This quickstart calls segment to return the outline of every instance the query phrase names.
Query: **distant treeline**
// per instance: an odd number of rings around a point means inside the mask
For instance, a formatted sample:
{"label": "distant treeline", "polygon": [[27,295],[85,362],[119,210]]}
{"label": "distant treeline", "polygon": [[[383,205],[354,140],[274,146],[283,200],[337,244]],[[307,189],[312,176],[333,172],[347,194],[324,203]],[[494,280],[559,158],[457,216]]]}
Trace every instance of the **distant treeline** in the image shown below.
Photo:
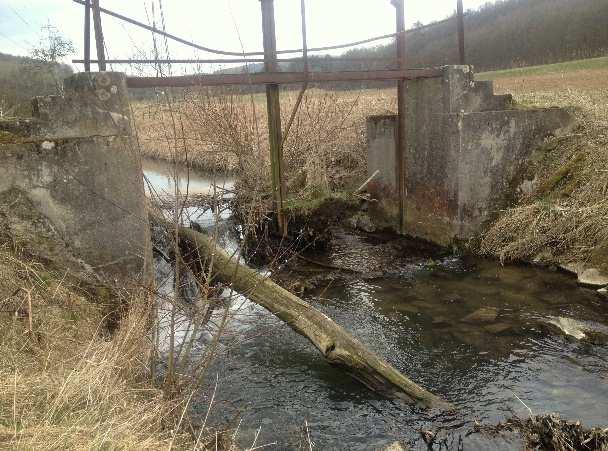
{"label": "distant treeline", "polygon": [[74,72],[68,65],[38,61],[31,58],[14,56],[0,53],[0,108],[4,115],[28,115],[31,110],[31,101],[33,97],[60,93],[63,79]]}
{"label": "distant treeline", "polygon": [[[570,60],[608,55],[608,0],[503,0],[492,4],[487,4],[474,11],[467,11],[465,19],[466,62],[475,66],[477,71],[483,71],[552,63]],[[456,22],[455,18],[435,25],[426,26],[407,34],[407,64],[410,68],[458,64],[458,54]],[[334,62],[332,57],[319,57],[311,60],[311,69],[316,70],[351,70],[389,67],[386,62]],[[354,49],[344,53],[344,57],[390,58],[395,56],[395,47],[392,43],[384,46]],[[290,63],[285,70],[301,70],[301,63]]]}
{"label": "distant treeline", "polygon": [[[495,3],[485,5],[476,10],[467,11],[465,17],[465,42],[467,63],[473,65],[477,72],[545,64],[608,55],[608,0],[500,0]],[[407,67],[414,68],[458,64],[459,58],[456,20],[454,16],[437,24],[419,25],[407,33]],[[384,60],[394,58],[396,53],[394,43],[372,47],[351,49],[340,56],[346,58],[369,59],[362,61],[338,61],[330,55],[314,56],[309,57],[309,66],[311,71],[326,71],[388,69],[395,68],[395,62]],[[327,88],[341,89],[392,86],[391,82],[349,82],[322,85]],[[302,62],[280,63],[280,71],[302,71]],[[246,72],[245,67],[220,70],[215,73],[233,73]],[[256,72],[263,70],[263,64],[250,64],[246,71]],[[260,91],[260,87],[242,88],[242,91]]]}

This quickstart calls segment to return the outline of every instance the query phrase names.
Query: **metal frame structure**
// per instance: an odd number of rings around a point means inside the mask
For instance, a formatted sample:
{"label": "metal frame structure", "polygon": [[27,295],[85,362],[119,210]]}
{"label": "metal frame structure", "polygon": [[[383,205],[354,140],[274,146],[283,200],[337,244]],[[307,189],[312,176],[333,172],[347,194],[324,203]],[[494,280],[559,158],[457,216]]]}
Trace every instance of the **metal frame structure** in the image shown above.
{"label": "metal frame structure", "polygon": [[[400,226],[402,232],[405,224],[405,151],[407,147],[406,120],[406,80],[440,76],[440,71],[432,68],[418,69],[407,69],[406,46],[406,34],[445,22],[449,19],[412,30],[405,30],[404,0],[391,0],[396,12],[396,32],[351,43],[308,49],[306,39],[306,15],[305,0],[301,0],[302,49],[277,50],[275,29],[274,0],[261,0],[263,41],[263,51],[245,53],[213,49],[195,43],[101,7],[98,0],[72,0],[85,7],[84,26],[84,59],[72,61],[76,63],[83,63],[86,71],[90,71],[91,63],[97,63],[100,71],[106,71],[106,64],[123,64],[140,63],[157,64],[180,63],[194,64],[215,63],[241,63],[264,62],[264,72],[249,74],[203,74],[184,76],[154,77],[127,77],[127,86],[133,88],[244,85],[266,85],[267,109],[274,205],[277,214],[279,230],[283,234],[287,234],[287,223],[283,213],[283,206],[286,195],[285,181],[283,175],[283,146],[304,94],[309,83],[356,81],[372,81],[393,80],[397,82],[398,96],[398,121],[396,147]],[[101,13],[147,30],[171,40],[208,53],[238,58],[224,59],[168,60],[105,60]],[[333,58],[334,61],[387,61],[396,62],[397,69],[385,70],[309,72],[309,52],[335,50],[383,40],[394,37],[397,49],[395,58]],[[279,86],[292,83],[303,83],[286,129],[283,133],[281,122]],[[457,0],[457,22],[460,64],[465,64],[464,18],[462,0]],[[303,61],[303,72],[278,72],[278,62]],[[97,60],[90,59],[90,23],[92,13],[97,53]],[[301,53],[301,57],[280,59],[277,55]]]}

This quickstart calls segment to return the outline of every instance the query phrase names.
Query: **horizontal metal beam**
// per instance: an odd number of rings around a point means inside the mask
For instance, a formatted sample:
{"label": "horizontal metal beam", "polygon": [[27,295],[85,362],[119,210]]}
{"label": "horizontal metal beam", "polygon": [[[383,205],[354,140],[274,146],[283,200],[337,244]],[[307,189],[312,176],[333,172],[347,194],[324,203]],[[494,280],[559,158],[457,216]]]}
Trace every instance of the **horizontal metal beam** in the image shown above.
{"label": "horizontal metal beam", "polygon": [[[223,64],[246,63],[260,63],[265,62],[263,58],[246,59],[240,58],[226,58],[224,59],[105,59],[106,63],[111,64]],[[397,58],[381,57],[323,57],[313,57],[308,58],[314,62],[330,63],[339,62],[355,62],[364,63],[383,62],[387,63],[392,62],[396,62]],[[296,62],[303,61],[303,57],[295,57],[293,58],[279,58],[275,60],[278,62]],[[73,59],[71,63],[78,64],[86,63],[84,59]],[[91,63],[97,63],[97,60],[90,60]]]}
{"label": "horizontal metal beam", "polygon": [[[213,49],[194,43],[151,26],[110,10],[104,8],[100,8],[100,12],[139,27],[160,35],[180,43],[206,52],[230,56],[260,56],[264,54],[263,52],[238,52]],[[309,52],[324,51],[346,48],[374,42],[395,37],[394,33],[369,38],[353,42],[322,47],[308,49]],[[278,50],[277,54],[300,53],[303,49],[291,49],[289,50]],[[74,2],[82,5],[86,4],[84,0],[73,0]]]}
{"label": "horizontal metal beam", "polygon": [[183,76],[161,77],[127,77],[127,85],[131,88],[176,87],[207,86],[279,84],[302,83],[308,79],[308,83],[327,82],[372,81],[397,80],[439,77],[443,74],[440,69],[428,68],[426,69],[391,70],[359,71],[321,72],[311,72],[307,73],[297,72],[256,73],[248,74],[206,74]]}

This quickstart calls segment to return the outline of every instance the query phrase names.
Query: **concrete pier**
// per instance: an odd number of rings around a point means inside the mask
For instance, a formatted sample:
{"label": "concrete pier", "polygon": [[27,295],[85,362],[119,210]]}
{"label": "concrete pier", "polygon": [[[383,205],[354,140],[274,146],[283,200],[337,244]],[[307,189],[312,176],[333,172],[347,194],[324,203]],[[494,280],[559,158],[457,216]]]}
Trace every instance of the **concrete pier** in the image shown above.
{"label": "concrete pier", "polygon": [[34,118],[0,120],[0,193],[17,192],[26,196],[60,236],[76,258],[111,280],[120,280],[121,284],[147,282],[150,276],[150,260],[151,246],[140,159],[131,132],[131,124],[125,78],[122,73],[78,73],[64,81],[64,96],[52,96],[33,99]]}
{"label": "concrete pier", "polygon": [[[492,81],[476,81],[469,66],[449,66],[443,69],[443,77],[413,80],[407,82],[407,128],[408,144],[405,154],[405,233],[444,245],[470,239],[483,230],[484,225],[493,219],[501,209],[508,207],[531,182],[526,170],[533,151],[548,137],[567,132],[574,124],[574,119],[568,111],[559,108],[539,109],[525,109],[513,107],[511,95],[494,95]],[[371,116],[367,122],[368,150],[368,171],[370,175],[380,169],[380,176],[371,184],[369,189],[378,202],[372,210],[374,218],[379,224],[397,230],[399,226],[399,207],[395,144],[396,116]]]}

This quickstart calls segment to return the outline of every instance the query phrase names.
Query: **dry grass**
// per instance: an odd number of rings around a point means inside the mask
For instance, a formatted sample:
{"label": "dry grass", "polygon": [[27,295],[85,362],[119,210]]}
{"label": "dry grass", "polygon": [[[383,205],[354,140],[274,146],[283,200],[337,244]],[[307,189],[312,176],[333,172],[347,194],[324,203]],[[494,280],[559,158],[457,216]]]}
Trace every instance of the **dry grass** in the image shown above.
{"label": "dry grass", "polygon": [[586,428],[579,422],[570,422],[563,420],[556,414],[531,416],[526,419],[515,417],[509,419],[503,423],[484,429],[492,434],[503,431],[518,431],[525,441],[524,449],[534,450],[539,449],[555,451],[585,451],[589,450],[608,451],[608,429],[596,428]]}
{"label": "dry grass", "polygon": [[[176,145],[178,150],[178,159],[190,162],[193,166],[206,169],[248,170],[247,165],[253,158],[264,163],[265,171],[269,171],[266,106],[264,94],[236,94],[226,91],[220,93],[202,89],[186,94],[171,106],[166,102],[133,104],[133,110],[140,141],[141,151],[144,156],[172,161]],[[396,98],[393,90],[370,90],[337,92],[309,89],[306,93],[284,147],[286,166],[292,177],[304,171],[313,180],[319,179],[319,166],[327,179],[318,183],[340,183],[343,175],[331,173],[336,163],[343,165],[346,170],[355,163],[358,171],[364,172],[362,146],[365,139],[365,117],[371,114],[382,114],[396,109]],[[298,91],[284,91],[281,95],[281,104],[283,128],[287,124],[297,97]],[[177,137],[171,131],[171,108],[179,120]],[[354,162],[344,161],[354,157]]]}
{"label": "dry grass", "polygon": [[[258,224],[271,207],[271,182],[265,94],[234,94],[229,91],[219,92],[201,89],[187,94],[178,102],[162,102],[158,104],[140,103],[133,106],[135,122],[138,131],[141,151],[144,156],[171,161],[176,154],[178,160],[203,169],[236,171],[238,175],[237,187],[241,214],[245,225]],[[363,180],[366,174],[365,127],[366,117],[372,114],[383,114],[396,109],[396,90],[366,90],[342,92],[326,91],[310,88],[306,92],[284,145],[284,176],[290,202],[319,198],[348,188]],[[298,91],[283,91],[281,95],[282,122],[284,130],[292,113],[298,95]],[[174,120],[178,123],[178,127],[171,127]]]}
{"label": "dry grass", "polygon": [[608,270],[608,87],[605,82],[608,78],[608,70],[583,71],[559,73],[523,77],[501,78],[495,82],[498,92],[511,92],[520,104],[527,106],[574,106],[581,126],[568,136],[557,138],[548,143],[540,150],[531,170],[536,176],[536,190],[521,199],[518,205],[502,213],[485,235],[481,244],[481,252],[498,256],[503,260],[536,259],[546,262],[563,264],[581,262]]}
{"label": "dry grass", "polygon": [[184,436],[174,437],[170,430],[181,409],[180,403],[165,400],[161,391],[154,388],[146,381],[145,374],[149,344],[147,338],[147,323],[149,316],[144,302],[138,297],[131,298],[129,314],[111,337],[104,331],[104,313],[101,306],[82,295],[63,274],[49,272],[45,266],[18,257],[4,249],[0,253],[0,325],[2,332],[0,339],[0,449],[168,449],[171,442],[175,446],[184,444]]}

